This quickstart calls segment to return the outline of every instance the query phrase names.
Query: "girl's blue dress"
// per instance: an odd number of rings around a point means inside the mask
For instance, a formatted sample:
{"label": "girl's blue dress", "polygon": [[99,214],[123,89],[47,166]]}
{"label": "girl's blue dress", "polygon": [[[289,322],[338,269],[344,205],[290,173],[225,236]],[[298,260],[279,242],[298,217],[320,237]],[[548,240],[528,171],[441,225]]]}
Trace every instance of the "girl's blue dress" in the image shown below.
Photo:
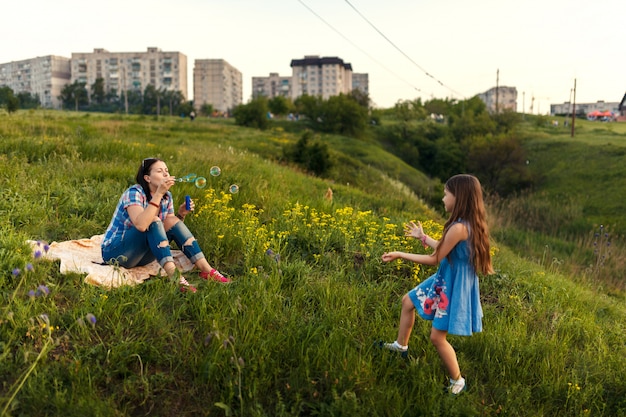
{"label": "girl's blue dress", "polygon": [[469,336],[473,333],[482,331],[482,320],[483,314],[480,299],[478,276],[469,259],[470,252],[467,239],[458,243],[446,258],[441,261],[437,272],[408,293],[415,306],[417,312],[422,318],[433,321],[433,327],[442,331],[446,331],[450,334],[465,336]]}

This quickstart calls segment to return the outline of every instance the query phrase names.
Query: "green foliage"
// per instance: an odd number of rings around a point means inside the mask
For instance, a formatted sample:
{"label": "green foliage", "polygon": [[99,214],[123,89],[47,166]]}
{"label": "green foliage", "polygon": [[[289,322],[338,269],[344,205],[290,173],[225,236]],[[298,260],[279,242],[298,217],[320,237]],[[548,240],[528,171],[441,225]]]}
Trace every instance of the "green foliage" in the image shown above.
{"label": "green foliage", "polygon": [[269,118],[268,114],[269,110],[267,99],[264,97],[260,97],[252,100],[247,104],[238,105],[233,111],[233,115],[237,124],[241,126],[256,128],[263,130],[269,128]]}
{"label": "green foliage", "polygon": [[[447,379],[435,348],[428,341],[429,323],[417,319],[407,361],[373,347],[375,340],[392,340],[396,335],[402,295],[433,270],[402,262],[381,263],[380,254],[392,249],[426,253],[419,242],[403,238],[403,222],[420,219],[431,237],[441,232],[442,220],[404,185],[420,191],[441,186],[382,150],[374,141],[320,134],[340,163],[328,172],[334,182],[309,176],[272,162],[278,159],[285,144],[296,144],[303,137],[274,128],[262,131],[237,127],[229,120],[203,118],[189,124],[177,117],[114,116],[35,111],[18,113],[0,123],[0,211],[7,222],[0,226],[0,386],[2,415],[94,416],[179,415],[290,416],[295,415],[614,416],[626,413],[626,346],[626,303],[620,292],[609,292],[604,281],[585,282],[577,276],[565,277],[556,250],[570,250],[574,258],[584,251],[596,277],[624,252],[612,230],[595,228],[583,242],[515,229],[504,223],[506,216],[493,216],[495,274],[481,279],[485,331],[468,338],[449,336],[470,389],[456,399],[440,394]],[[190,193],[196,202],[196,212],[186,220],[213,265],[235,279],[229,286],[203,281],[193,271],[186,277],[200,288],[196,294],[182,293],[166,279],[155,277],[138,286],[107,290],[85,284],[83,275],[59,273],[59,263],[37,255],[25,240],[68,240],[103,233],[121,192],[131,183],[138,161],[154,154],[165,159],[172,173],[198,172],[216,164],[223,170],[203,191],[184,184],[172,189],[177,202]],[[595,199],[590,183],[601,191],[621,192],[617,164],[623,134],[616,127],[609,137],[596,133],[563,147],[563,137],[539,136],[522,144],[529,150],[530,169],[550,168],[540,185],[547,196],[533,192],[510,220],[513,224],[550,222],[543,230],[553,230],[560,214],[569,222],[585,219],[591,200],[604,201],[614,210],[618,202]],[[501,243],[503,238],[557,249],[535,262],[522,259]],[[573,178],[572,170],[558,174],[555,158],[576,160],[581,150],[587,157],[587,177]],[[590,190],[589,199],[562,198],[558,204],[548,204],[560,187]],[[238,195],[226,192],[232,182],[241,185]],[[330,185],[334,191],[332,200],[322,197]],[[607,137],[617,145],[606,146]]]}
{"label": "green foliage", "polygon": [[308,126],[314,130],[322,132],[333,133],[355,137],[359,137],[363,135],[368,125],[368,111],[367,107],[363,107],[353,96],[341,94],[336,96],[332,96],[328,99],[324,100],[319,97],[314,97],[306,95],[300,96],[295,102],[296,108],[300,114],[305,116],[308,120]]}
{"label": "green foliage", "polygon": [[460,142],[469,139],[488,135],[496,131],[496,124],[487,111],[484,102],[476,96],[468,100],[461,101],[453,107],[449,119],[449,125],[453,136]]}
{"label": "green foliage", "polygon": [[34,109],[39,108],[41,104],[39,96],[33,93],[25,92],[19,92],[16,96],[19,102],[19,109]]}
{"label": "green foliage", "polygon": [[[525,165],[526,161],[520,141],[516,139],[514,131],[521,121],[519,115],[507,111],[490,117],[482,100],[475,98],[459,102],[444,100],[432,100],[423,105],[420,100],[397,102],[394,108],[394,113],[399,122],[376,130],[377,138],[388,151],[400,157],[409,164],[443,181],[453,175],[469,171],[476,174],[488,191],[504,195],[527,188],[533,184],[533,180]],[[427,118],[427,114],[435,115],[435,119]]]}
{"label": "green foliage", "polygon": [[292,146],[288,146],[283,149],[283,154],[288,161],[294,162],[305,169],[306,171],[311,172],[318,176],[322,176],[333,166],[327,144],[321,142],[317,140],[312,143],[309,143],[313,135],[311,131],[305,131],[296,144]]}
{"label": "green foliage", "polygon": [[511,136],[503,136],[501,137],[487,137],[482,140],[476,139],[471,144],[468,156],[467,169],[481,179],[482,186],[489,192],[505,197],[531,187],[534,181],[529,170],[526,152],[519,140]]}
{"label": "green foliage", "polygon": [[294,106],[291,100],[279,95],[268,100],[268,107],[270,112],[275,115],[285,115],[293,111]]}
{"label": "green foliage", "polygon": [[77,79],[74,83],[66,84],[61,91],[61,95],[58,97],[62,100],[64,108],[73,108],[76,112],[81,107],[88,104],[88,93],[85,87],[87,83],[79,82]]}
{"label": "green foliage", "polygon": [[212,104],[210,104],[206,103],[202,105],[200,109],[200,114],[204,116],[212,116],[213,112],[214,112],[214,108]]}
{"label": "green foliage", "polygon": [[19,98],[15,96],[13,90],[9,87],[3,85],[0,89],[0,106],[5,107],[8,113],[12,113],[16,112],[19,108],[20,102]]}

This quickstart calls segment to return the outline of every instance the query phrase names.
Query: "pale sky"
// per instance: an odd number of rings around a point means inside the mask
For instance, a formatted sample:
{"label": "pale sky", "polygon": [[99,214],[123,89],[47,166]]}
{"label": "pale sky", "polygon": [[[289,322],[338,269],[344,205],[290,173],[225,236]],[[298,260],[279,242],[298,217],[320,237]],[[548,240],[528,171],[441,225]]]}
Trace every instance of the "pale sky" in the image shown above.
{"label": "pale sky", "polygon": [[518,110],[544,114],[549,113],[549,105],[570,101],[576,79],[576,103],[620,102],[626,91],[626,60],[624,56],[626,0],[608,0],[593,2],[578,0],[442,0],[436,1],[398,0],[109,0],[98,2],[79,0],[4,1],[0,6],[0,64],[47,55],[71,56],[72,52],[93,52],[94,48],[104,48],[111,52],[145,52],[149,46],[184,53],[188,60],[188,95],[193,95],[193,62],[197,59],[223,59],[243,73],[243,102],[251,98],[252,76],[268,76],[270,72],[291,76],[291,59],[302,59],[306,55],[335,56],[352,65],[354,73],[369,73],[370,97],[377,107],[390,108],[399,100],[446,98],[465,99],[495,87],[499,73],[498,85],[516,87],[518,92]]}

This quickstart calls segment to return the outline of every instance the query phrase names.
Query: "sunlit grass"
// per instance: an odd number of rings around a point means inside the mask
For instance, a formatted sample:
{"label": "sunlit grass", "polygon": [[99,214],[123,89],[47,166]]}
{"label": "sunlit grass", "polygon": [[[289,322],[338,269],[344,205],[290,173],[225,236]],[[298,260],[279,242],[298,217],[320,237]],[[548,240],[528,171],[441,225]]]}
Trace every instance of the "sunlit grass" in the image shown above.
{"label": "sunlit grass", "polygon": [[[499,241],[516,237],[497,234],[507,223],[494,224],[494,275],[481,278],[485,331],[468,338],[450,337],[469,385],[467,394],[456,399],[440,394],[447,377],[435,350],[428,341],[429,324],[418,319],[411,341],[411,355],[408,361],[372,347],[377,340],[392,340],[396,336],[401,296],[434,270],[405,262],[381,263],[380,254],[391,249],[426,253],[420,243],[403,237],[403,223],[420,219],[429,235],[440,237],[443,219],[411,193],[385,175],[364,189],[346,183],[310,177],[251,152],[248,143],[266,141],[264,134],[235,127],[225,121],[190,123],[176,119],[30,112],[2,120],[0,127],[0,212],[7,221],[0,228],[0,386],[2,415],[113,416],[130,415],[227,415],[252,416],[335,415],[412,416],[416,415],[609,416],[626,414],[626,362],[626,309],[623,300],[606,294],[598,277],[595,287],[564,276],[551,251],[539,252],[535,263],[523,260]],[[210,179],[205,190],[186,183],[172,190],[178,202],[188,193],[196,200],[196,212],[187,219],[211,263],[234,279],[230,286],[204,281],[193,272],[187,277],[200,288],[197,294],[182,293],[167,279],[154,278],[139,286],[108,291],[84,284],[81,274],[60,275],[57,262],[44,261],[24,242],[75,239],[103,233],[121,193],[133,180],[137,163],[149,153],[163,158],[176,176],[194,172]],[[570,243],[573,252],[589,246],[588,259],[593,270],[606,270],[615,252],[607,256],[605,236],[590,230],[590,237]],[[539,237],[539,244],[553,246],[550,240],[520,231],[520,240]],[[297,140],[298,135],[270,133],[282,141]],[[213,164],[223,169],[217,178],[206,175]],[[241,192],[230,195],[228,185],[238,183]],[[324,197],[328,186],[334,190],[332,201]]]}

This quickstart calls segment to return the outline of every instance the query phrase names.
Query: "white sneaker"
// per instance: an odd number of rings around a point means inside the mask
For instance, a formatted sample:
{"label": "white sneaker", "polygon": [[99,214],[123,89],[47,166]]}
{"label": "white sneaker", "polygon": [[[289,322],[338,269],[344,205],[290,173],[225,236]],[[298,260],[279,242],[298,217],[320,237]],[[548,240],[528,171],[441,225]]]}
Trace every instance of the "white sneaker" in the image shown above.
{"label": "white sneaker", "polygon": [[448,389],[449,393],[454,394],[452,395],[457,395],[466,390],[466,386],[465,379],[462,377],[454,382],[451,381],[449,386]]}
{"label": "white sneaker", "polygon": [[396,341],[392,342],[394,343],[384,343],[383,346],[384,348],[395,352],[399,352],[404,353],[408,351],[408,346],[402,346]]}

